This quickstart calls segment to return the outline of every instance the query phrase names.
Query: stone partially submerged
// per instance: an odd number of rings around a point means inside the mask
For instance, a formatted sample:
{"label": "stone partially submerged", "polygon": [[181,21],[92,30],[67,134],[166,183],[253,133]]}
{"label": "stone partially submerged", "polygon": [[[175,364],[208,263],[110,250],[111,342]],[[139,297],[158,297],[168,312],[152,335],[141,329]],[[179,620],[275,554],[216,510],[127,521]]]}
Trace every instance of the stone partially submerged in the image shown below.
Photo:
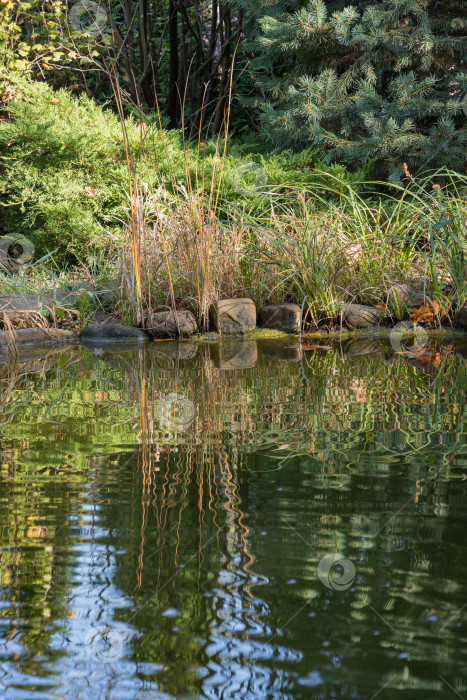
{"label": "stone partially submerged", "polygon": [[343,319],[350,327],[358,329],[377,326],[381,322],[383,314],[381,309],[357,304],[349,304],[343,308]]}
{"label": "stone partially submerged", "polygon": [[69,330],[52,328],[25,328],[15,330],[11,332],[7,331],[0,331],[0,351],[14,352],[22,347],[39,346],[47,347],[59,343],[64,343],[70,345],[76,341],[76,336],[74,332]]}
{"label": "stone partially submerged", "polygon": [[216,331],[223,335],[230,335],[243,334],[252,331],[256,328],[256,306],[252,299],[246,298],[236,298],[232,299],[219,300],[213,303],[210,310],[211,321]]}
{"label": "stone partially submerged", "polygon": [[146,325],[146,329],[150,337],[157,338],[165,338],[188,337],[197,332],[198,328],[196,319],[190,311],[185,310],[175,312],[171,311],[154,313],[148,319]]}
{"label": "stone partially submerged", "polygon": [[107,323],[108,324],[96,324],[89,326],[78,333],[79,340],[83,342],[95,343],[114,343],[118,342],[131,343],[137,343],[141,344],[145,342],[146,336],[144,332],[140,329],[124,325]]}
{"label": "stone partially submerged", "polygon": [[282,304],[266,305],[261,307],[258,316],[258,325],[262,328],[269,328],[276,329],[288,332],[296,333],[300,331],[301,321],[301,309],[297,304],[289,303],[280,303]]}

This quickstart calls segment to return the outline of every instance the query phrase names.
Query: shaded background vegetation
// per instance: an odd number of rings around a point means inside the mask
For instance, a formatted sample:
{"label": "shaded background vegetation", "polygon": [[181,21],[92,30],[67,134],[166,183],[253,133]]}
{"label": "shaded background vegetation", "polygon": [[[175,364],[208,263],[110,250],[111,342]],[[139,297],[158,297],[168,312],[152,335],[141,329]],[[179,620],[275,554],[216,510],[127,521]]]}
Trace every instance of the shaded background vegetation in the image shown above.
{"label": "shaded background vegetation", "polygon": [[[464,3],[460,0],[447,0],[441,4],[430,0],[369,0],[352,5],[344,0],[276,0],[234,0],[228,3],[217,0],[110,0],[102,5],[40,0],[16,3],[7,0],[0,11],[0,40],[3,49],[2,72],[15,71],[92,97],[99,102],[114,102],[115,80],[126,98],[127,109],[142,109],[149,114],[159,108],[170,128],[182,127],[192,136],[211,128],[215,134],[223,128],[232,96],[230,126],[235,134],[253,128],[264,138],[299,145],[311,142],[324,147],[330,160],[344,160],[352,169],[370,160],[380,176],[404,177],[403,163],[412,174],[423,168],[449,165],[462,170],[465,166],[465,115],[467,35]],[[8,92],[7,77],[3,76],[4,91]]]}

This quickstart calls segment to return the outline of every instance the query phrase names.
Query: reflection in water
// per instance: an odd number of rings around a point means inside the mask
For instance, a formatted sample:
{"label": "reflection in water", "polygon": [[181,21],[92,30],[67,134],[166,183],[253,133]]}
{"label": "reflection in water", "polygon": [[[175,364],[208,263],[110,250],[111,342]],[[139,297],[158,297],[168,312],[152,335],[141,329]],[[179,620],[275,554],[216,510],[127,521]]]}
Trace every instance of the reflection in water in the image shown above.
{"label": "reflection in water", "polygon": [[231,341],[223,344],[158,342],[143,350],[95,353],[76,348],[39,357],[33,354],[1,368],[0,449],[0,698],[261,698],[446,698],[466,695],[467,568],[464,543],[466,454],[465,345],[434,343],[416,358],[395,353],[385,340],[350,340],[330,350],[315,343],[301,346],[293,340]]}

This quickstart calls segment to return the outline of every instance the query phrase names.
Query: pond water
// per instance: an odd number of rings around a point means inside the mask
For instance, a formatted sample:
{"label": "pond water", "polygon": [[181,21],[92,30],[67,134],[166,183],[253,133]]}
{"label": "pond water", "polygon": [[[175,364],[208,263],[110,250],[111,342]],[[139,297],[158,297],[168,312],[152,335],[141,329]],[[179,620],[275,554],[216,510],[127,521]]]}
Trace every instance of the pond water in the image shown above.
{"label": "pond water", "polygon": [[329,349],[291,339],[202,343],[157,342],[142,350],[75,348],[26,356],[0,368],[0,698],[10,700],[88,699],[239,698],[467,699],[467,484],[466,420],[467,344],[461,340],[431,343],[417,358],[394,352],[388,342],[377,340],[346,341]]}

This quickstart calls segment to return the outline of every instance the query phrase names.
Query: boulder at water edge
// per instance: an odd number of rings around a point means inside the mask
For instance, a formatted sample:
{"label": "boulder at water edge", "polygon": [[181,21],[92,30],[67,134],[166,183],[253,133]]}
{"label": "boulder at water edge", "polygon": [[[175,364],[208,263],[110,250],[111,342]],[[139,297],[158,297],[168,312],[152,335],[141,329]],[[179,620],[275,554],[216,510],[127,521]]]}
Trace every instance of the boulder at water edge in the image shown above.
{"label": "boulder at water edge", "polygon": [[256,307],[252,299],[246,298],[233,298],[235,299],[222,300],[214,302],[211,307],[210,312],[211,321],[214,326],[216,331],[223,335],[243,334],[252,331],[256,328]]}
{"label": "boulder at water edge", "polygon": [[81,341],[96,343],[119,342],[127,342],[143,343],[146,339],[144,332],[140,329],[124,325],[107,323],[108,324],[97,324],[89,326],[78,333],[78,336]]}
{"label": "boulder at water edge", "polygon": [[164,338],[187,337],[197,332],[198,328],[196,319],[190,311],[185,310],[175,312],[171,311],[154,313],[148,319],[146,325],[146,329],[150,337],[157,338]]}
{"label": "boulder at water edge", "polygon": [[300,332],[301,310],[297,304],[289,303],[280,303],[282,304],[266,305],[261,307],[259,311],[258,320],[259,327],[264,328],[270,328],[280,330],[287,332]]}
{"label": "boulder at water edge", "polygon": [[379,308],[366,306],[357,304],[348,304],[343,311],[343,319],[348,325],[354,328],[365,328],[377,326],[381,321],[383,313]]}
{"label": "boulder at water edge", "polygon": [[17,329],[12,332],[4,331],[0,331],[0,350],[3,351],[4,349],[12,351],[23,347],[46,346],[52,345],[59,343],[73,344],[76,340],[76,336],[73,331],[64,329],[46,328],[25,328],[23,329]]}

